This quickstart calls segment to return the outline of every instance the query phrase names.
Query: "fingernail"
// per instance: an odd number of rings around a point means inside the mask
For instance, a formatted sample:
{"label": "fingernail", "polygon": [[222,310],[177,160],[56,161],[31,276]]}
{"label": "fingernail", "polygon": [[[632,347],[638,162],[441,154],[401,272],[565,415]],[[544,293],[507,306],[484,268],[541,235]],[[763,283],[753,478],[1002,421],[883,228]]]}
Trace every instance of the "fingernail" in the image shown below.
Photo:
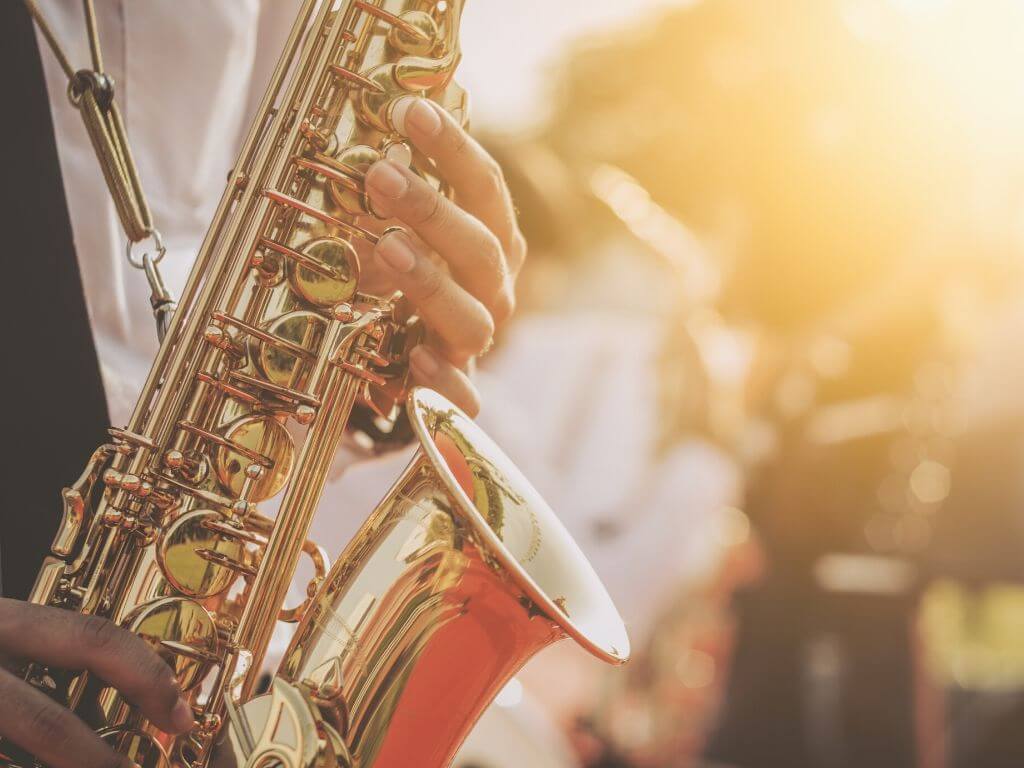
{"label": "fingernail", "polygon": [[411,366],[419,373],[421,378],[426,379],[433,379],[437,374],[439,370],[439,364],[436,356],[430,349],[423,345],[419,345],[412,349],[409,357]]}
{"label": "fingernail", "polygon": [[409,109],[416,101],[416,97],[410,96],[404,96],[396,101],[392,107],[390,115],[391,124],[398,133],[404,136],[408,135],[406,121]]}
{"label": "fingernail", "polygon": [[392,162],[386,160],[375,163],[367,174],[366,181],[370,188],[371,193],[375,192],[384,197],[392,199],[398,199],[406,192],[409,183],[407,179]]}
{"label": "fingernail", "polygon": [[401,113],[401,124],[406,130],[399,130],[404,135],[408,135],[407,130],[410,128],[421,135],[429,137],[437,135],[441,129],[441,118],[435,109],[423,99],[415,98]]}
{"label": "fingernail", "polygon": [[385,234],[377,243],[375,252],[386,265],[397,272],[405,273],[409,272],[414,268],[416,260],[415,254],[403,235],[398,232]]}
{"label": "fingernail", "polygon": [[187,701],[183,698],[179,698],[172,712],[172,723],[180,733],[190,730],[194,726],[195,722],[191,707]]}

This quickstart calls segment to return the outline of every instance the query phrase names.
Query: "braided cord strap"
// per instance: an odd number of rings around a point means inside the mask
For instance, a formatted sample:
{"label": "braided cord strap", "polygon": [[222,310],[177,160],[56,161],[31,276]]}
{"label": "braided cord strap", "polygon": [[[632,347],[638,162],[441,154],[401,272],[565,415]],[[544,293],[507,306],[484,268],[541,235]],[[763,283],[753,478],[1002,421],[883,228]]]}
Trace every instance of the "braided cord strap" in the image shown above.
{"label": "braided cord strap", "polygon": [[[131,153],[119,108],[116,102],[106,96],[105,77],[95,77],[93,72],[84,71],[77,74],[72,83],[72,101],[76,103],[99,163],[123,228],[129,240],[139,242],[147,238],[152,232],[153,227],[150,210],[143,194],[137,170]],[[80,91],[76,95],[76,86],[85,82]]]}
{"label": "braided cord strap", "polygon": [[[160,275],[158,265],[165,252],[160,234],[153,225],[152,217],[131,151],[123,119],[114,95],[114,81],[105,74],[93,0],[83,0],[83,4],[92,68],[75,71],[48,22],[34,0],[23,0],[68,79],[68,97],[81,116],[119,219],[128,241],[127,255],[130,265],[144,271],[151,288],[151,302],[160,339],[164,337],[175,303]],[[132,255],[132,246],[150,238],[156,243],[156,255],[146,254],[140,259]]]}

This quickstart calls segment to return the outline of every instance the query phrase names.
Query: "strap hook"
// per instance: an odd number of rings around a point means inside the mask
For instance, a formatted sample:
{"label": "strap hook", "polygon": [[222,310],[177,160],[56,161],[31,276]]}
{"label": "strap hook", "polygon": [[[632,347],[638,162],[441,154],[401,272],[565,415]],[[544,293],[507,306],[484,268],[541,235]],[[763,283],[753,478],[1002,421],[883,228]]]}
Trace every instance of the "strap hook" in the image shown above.
{"label": "strap hook", "polygon": [[134,254],[134,248],[137,243],[130,240],[127,241],[126,252],[127,259],[131,266],[137,269],[145,269],[145,259],[150,258],[154,266],[160,263],[166,253],[166,248],[163,242],[161,233],[155,228],[150,228],[148,232],[148,237],[152,240],[155,247],[155,256],[152,256],[149,251],[146,251],[141,258]]}

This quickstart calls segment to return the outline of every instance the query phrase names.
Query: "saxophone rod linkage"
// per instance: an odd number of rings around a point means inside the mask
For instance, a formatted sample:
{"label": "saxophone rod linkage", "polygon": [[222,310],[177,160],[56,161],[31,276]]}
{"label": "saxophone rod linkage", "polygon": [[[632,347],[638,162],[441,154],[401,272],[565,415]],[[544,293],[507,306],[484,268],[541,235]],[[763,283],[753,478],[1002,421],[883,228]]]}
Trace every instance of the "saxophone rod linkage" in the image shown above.
{"label": "saxophone rod linkage", "polygon": [[337,228],[351,235],[359,237],[375,245],[379,240],[379,236],[365,229],[341,220],[321,210],[302,201],[273,189],[265,189],[263,193],[264,197],[276,203],[296,210],[329,225]]}
{"label": "saxophone rod linkage", "polygon": [[355,85],[378,94],[383,94],[386,92],[384,88],[375,82],[356,72],[336,64],[332,64],[327,68],[335,75]]}
{"label": "saxophone rod linkage", "polygon": [[393,26],[402,32],[421,41],[429,41],[430,39],[427,34],[415,26],[398,16],[387,11],[364,0],[355,0],[355,6],[365,13]]}
{"label": "saxophone rod linkage", "polygon": [[[179,310],[171,317],[165,341],[161,344],[129,421],[128,430],[137,433],[149,432],[147,423],[157,410],[154,400],[160,397],[160,383],[169,376],[189,344],[180,342],[195,336],[198,331],[196,313],[185,310],[197,306],[213,259],[225,225],[235,209],[235,190],[239,178],[248,177],[255,164],[255,155],[268,144],[260,141],[268,127],[268,118],[274,111],[283,85],[303,41],[305,33],[318,8],[319,0],[305,0],[290,31],[282,54],[275,67],[257,113],[260,117],[253,121],[240,151],[231,182],[222,196],[210,227],[197,255],[196,262],[179,299]],[[286,98],[293,96],[294,82],[286,88]],[[300,57],[300,67],[306,63],[309,54],[307,50]],[[326,10],[321,6],[320,12],[325,16]],[[275,113],[271,121],[281,118]]]}
{"label": "saxophone rod linkage", "polygon": [[333,158],[318,153],[313,160],[298,155],[294,159],[295,164],[300,167],[317,173],[334,182],[339,184],[356,193],[363,194],[365,189],[362,184],[365,174],[354,168]]}
{"label": "saxophone rod linkage", "polygon": [[296,343],[282,337],[263,330],[239,318],[217,311],[212,314],[213,321],[232,326],[237,328],[244,333],[266,343],[286,350],[297,357],[304,359],[311,359],[316,357],[316,353]]}
{"label": "saxophone rod linkage", "polygon": [[270,250],[320,275],[333,280],[341,280],[345,277],[336,269],[299,251],[290,248],[267,237],[261,237],[256,247]]}
{"label": "saxophone rod linkage", "polygon": [[253,462],[267,468],[273,467],[275,461],[262,454],[190,422],[180,421],[176,424],[180,429],[241,455]]}
{"label": "saxophone rod linkage", "polygon": [[[178,409],[186,395],[183,391],[171,391],[159,386],[161,380],[183,380],[193,377],[199,363],[194,346],[203,340],[199,325],[211,314],[230,286],[239,284],[242,272],[250,267],[252,243],[256,241],[265,210],[254,184],[246,184],[239,199],[234,189],[226,191],[186,287],[191,311],[176,318],[168,337],[169,344],[162,345],[130,424],[133,431],[144,433],[156,443],[163,443],[173,425],[169,415]],[[291,109],[280,108],[265,131],[283,134],[283,143],[260,141],[263,130],[251,130],[241,157],[248,158],[244,166],[262,170],[259,174],[250,174],[253,179],[280,178],[290,159],[279,151],[278,146],[295,147],[300,133],[300,124],[295,120],[286,131],[284,125]],[[314,99],[314,89],[306,87],[314,72],[322,71],[338,45],[341,25],[335,25],[323,45],[303,47],[294,68],[295,74],[289,81],[280,100],[282,105],[294,105],[300,113],[307,113]],[[287,55],[297,52],[317,0],[307,0],[289,38]],[[287,61],[283,57],[275,70],[272,86],[275,98],[265,97],[260,114],[265,115],[275,106],[277,94],[289,69]],[[324,28],[331,4],[321,3],[314,28]],[[147,458],[141,455],[133,462],[141,469]],[[217,279],[202,281],[199,273],[214,275]],[[251,244],[245,248],[238,248],[238,244]],[[243,171],[238,167],[235,176]]]}
{"label": "saxophone rod linkage", "polygon": [[321,404],[319,399],[312,395],[290,388],[275,384],[264,379],[233,370],[227,374],[230,379],[235,382],[261,389],[279,398],[318,409]]}

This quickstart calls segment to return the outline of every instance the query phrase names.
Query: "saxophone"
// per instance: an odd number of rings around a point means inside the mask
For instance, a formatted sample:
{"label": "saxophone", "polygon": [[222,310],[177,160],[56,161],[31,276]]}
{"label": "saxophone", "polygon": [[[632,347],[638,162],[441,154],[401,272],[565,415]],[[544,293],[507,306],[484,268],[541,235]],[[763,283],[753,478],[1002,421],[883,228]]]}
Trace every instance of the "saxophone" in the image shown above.
{"label": "saxophone", "polygon": [[[172,668],[197,720],[193,732],[177,737],[160,732],[114,691],[89,675],[31,664],[25,678],[77,712],[114,748],[143,768],[444,766],[495,693],[538,649],[567,636],[606,662],[622,663],[630,652],[622,621],[596,575],[550,509],[504,454],[458,409],[433,391],[409,388],[405,353],[421,338],[421,326],[400,295],[379,297],[360,291],[356,242],[378,240],[362,223],[372,214],[361,182],[367,166],[384,156],[406,163],[435,184],[442,184],[392,125],[391,109],[407,94],[430,98],[465,122],[467,97],[452,79],[460,55],[457,32],[464,0],[304,0],[129,423],[95,451],[77,482],[63,490],[63,518],[33,590],[32,601],[111,619],[147,640]],[[404,427],[419,445],[412,461],[333,567],[307,536],[333,457],[346,433],[357,430],[382,440]],[[279,621],[298,623],[294,638],[268,688],[257,690],[271,633]],[[316,571],[303,603],[286,608],[287,593],[303,553]],[[7,765],[37,765],[5,743],[0,752]],[[272,518],[259,509],[273,498],[278,510]]]}

